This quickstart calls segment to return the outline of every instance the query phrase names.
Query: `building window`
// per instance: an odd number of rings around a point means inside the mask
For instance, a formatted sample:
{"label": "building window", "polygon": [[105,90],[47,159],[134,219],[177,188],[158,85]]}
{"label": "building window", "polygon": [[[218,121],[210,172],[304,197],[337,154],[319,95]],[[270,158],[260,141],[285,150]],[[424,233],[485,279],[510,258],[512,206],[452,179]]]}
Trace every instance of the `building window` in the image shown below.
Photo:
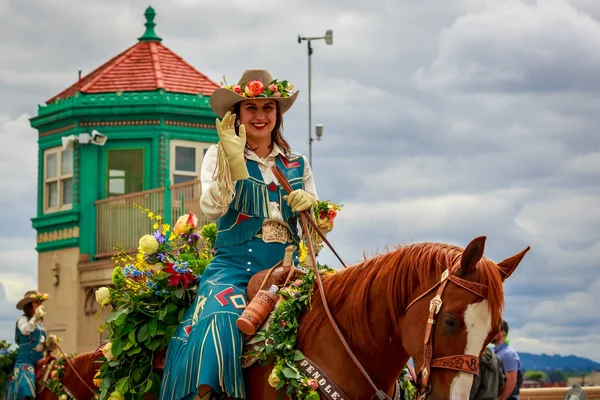
{"label": "building window", "polygon": [[107,197],[111,197],[116,196],[143,191],[144,189],[144,149],[116,149],[107,151]]}
{"label": "building window", "polygon": [[71,209],[73,200],[72,192],[73,170],[73,154],[72,149],[62,150],[61,147],[44,150],[44,213],[49,213]]}
{"label": "building window", "polygon": [[176,184],[200,179],[200,174],[203,158],[210,144],[206,143],[189,141],[171,140],[170,162],[171,166],[171,183]]}

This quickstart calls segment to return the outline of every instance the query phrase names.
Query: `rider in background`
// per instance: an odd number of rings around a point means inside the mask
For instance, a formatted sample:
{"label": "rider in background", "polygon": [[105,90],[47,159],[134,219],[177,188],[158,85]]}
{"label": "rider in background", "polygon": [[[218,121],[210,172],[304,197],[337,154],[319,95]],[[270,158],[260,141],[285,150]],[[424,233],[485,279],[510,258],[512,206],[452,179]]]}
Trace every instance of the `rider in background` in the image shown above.
{"label": "rider in background", "polygon": [[24,314],[17,320],[15,330],[15,342],[19,347],[17,353],[17,358],[14,365],[12,374],[8,378],[8,382],[5,397],[6,400],[18,400],[36,397],[36,390],[35,367],[38,361],[44,357],[44,352],[46,344],[46,333],[43,323],[43,317],[45,313],[42,303],[48,299],[49,295],[33,290],[25,293],[24,297],[17,303],[17,309],[22,310]]}
{"label": "rider in background", "polygon": [[[283,135],[283,114],[291,108],[298,95],[286,81],[274,81],[266,70],[249,70],[244,72],[238,84],[223,87],[215,91],[211,97],[211,108],[222,119],[215,121],[220,143],[210,147],[204,157],[201,174],[202,193],[201,206],[203,214],[217,223],[216,249],[214,258],[203,274],[195,301],[188,311],[169,345],[161,388],[160,400],[190,399],[196,396],[203,400],[221,392],[236,399],[246,398],[240,358],[243,350],[244,334],[236,327],[236,321],[246,306],[246,289],[248,282],[253,275],[275,265],[283,259],[286,246],[299,243],[298,212],[311,209],[317,202],[317,194],[311,169],[305,157],[292,152]],[[282,170],[294,190],[288,197],[270,169],[275,164]]]}

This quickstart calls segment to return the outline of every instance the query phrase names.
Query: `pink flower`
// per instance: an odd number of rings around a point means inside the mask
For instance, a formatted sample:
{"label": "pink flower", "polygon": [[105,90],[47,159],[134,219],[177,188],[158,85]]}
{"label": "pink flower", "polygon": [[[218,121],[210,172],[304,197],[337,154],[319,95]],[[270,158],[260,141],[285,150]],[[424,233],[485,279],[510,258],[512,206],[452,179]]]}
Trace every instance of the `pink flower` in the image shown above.
{"label": "pink flower", "polygon": [[272,92],[277,92],[278,90],[277,85],[273,84],[272,84],[269,86],[269,90]]}
{"label": "pink flower", "polygon": [[332,209],[329,209],[327,213],[328,218],[331,220],[333,220],[337,215],[337,214],[336,210]]}
{"label": "pink flower", "polygon": [[317,381],[314,379],[309,379],[305,385],[311,387],[311,391],[317,390],[319,386]]}
{"label": "pink flower", "polygon": [[232,90],[236,93],[240,94],[242,93],[241,86],[239,85],[234,85],[232,88]]}
{"label": "pink flower", "polygon": [[281,97],[281,93],[277,91],[278,92],[275,92],[274,91],[273,96],[277,98]]}
{"label": "pink flower", "polygon": [[286,327],[287,326],[287,322],[285,320],[281,320],[283,321],[280,321],[280,325],[283,327]]}
{"label": "pink flower", "polygon": [[246,87],[246,93],[250,92],[249,95],[253,96],[257,96],[263,92],[265,88],[263,84],[260,81],[256,80],[254,81],[248,82],[247,86]]}
{"label": "pink flower", "polygon": [[298,287],[302,284],[302,280],[300,279],[298,279],[294,281],[293,284],[294,287]]}

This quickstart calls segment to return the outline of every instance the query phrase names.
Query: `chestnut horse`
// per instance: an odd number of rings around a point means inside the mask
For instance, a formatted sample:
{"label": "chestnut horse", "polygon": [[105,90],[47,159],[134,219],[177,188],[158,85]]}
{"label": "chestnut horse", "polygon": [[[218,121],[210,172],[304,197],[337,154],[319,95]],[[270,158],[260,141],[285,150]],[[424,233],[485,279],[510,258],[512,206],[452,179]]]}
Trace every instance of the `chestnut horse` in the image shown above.
{"label": "chestnut horse", "polygon": [[[69,363],[65,363],[64,368],[64,372],[61,383],[71,396],[78,400],[88,400],[94,398],[94,393],[92,393],[88,387],[97,390],[93,383],[94,375],[100,366],[94,362],[101,356],[92,352],[78,355],[70,359],[72,365],[85,383],[78,377]],[[38,394],[37,399],[46,400],[56,400],[57,398],[51,391],[46,388]],[[50,358],[46,358],[37,363],[36,370],[36,377],[40,372],[43,376],[43,371],[38,371],[45,365],[49,365]]]}
{"label": "chestnut horse", "polygon": [[[389,396],[393,396],[394,386],[410,356],[414,360],[420,383],[428,382],[422,398],[468,400],[478,360],[485,347],[499,330],[504,299],[502,284],[515,270],[530,247],[497,264],[484,257],[485,237],[478,237],[464,249],[447,244],[423,243],[404,246],[323,278],[324,291],[330,309],[352,351],[377,387]],[[297,348],[326,374],[351,400],[374,399],[374,390],[363,376],[340,342],[326,314],[319,292],[315,290],[312,301],[312,308],[301,318],[298,336]],[[272,366],[262,367],[256,363],[244,371],[247,400],[275,400],[280,395],[267,383]],[[76,378],[69,374],[71,383],[67,386],[78,399],[89,399],[90,393]],[[92,383],[93,371],[88,360],[88,371],[85,375]],[[456,361],[467,361],[468,368],[456,366]],[[430,347],[423,345],[427,336]],[[438,294],[441,302],[434,302]]]}
{"label": "chestnut horse", "polygon": [[[468,399],[474,375],[463,367],[460,372],[445,364],[443,360],[456,360],[460,356],[475,363],[471,372],[476,372],[477,362],[487,344],[499,330],[504,299],[502,284],[516,268],[529,248],[497,264],[484,257],[485,236],[473,240],[465,249],[445,244],[423,243],[404,246],[323,278],[324,293],[331,311],[351,349],[377,387],[392,397],[395,383],[409,358],[413,358],[421,382],[427,374],[428,388],[423,394],[423,399]],[[303,316],[300,322],[297,347],[307,358],[311,360],[351,399],[372,399],[375,392],[343,347],[326,314],[319,293],[316,289],[312,301],[312,309]],[[248,400],[276,400],[279,396],[267,382],[272,366],[262,367],[256,364],[244,371]],[[429,324],[431,300],[440,292],[442,303],[437,312],[431,311],[436,323]],[[429,326],[431,330],[429,355],[425,350],[424,340]],[[444,271],[448,271],[452,277],[442,284]]]}

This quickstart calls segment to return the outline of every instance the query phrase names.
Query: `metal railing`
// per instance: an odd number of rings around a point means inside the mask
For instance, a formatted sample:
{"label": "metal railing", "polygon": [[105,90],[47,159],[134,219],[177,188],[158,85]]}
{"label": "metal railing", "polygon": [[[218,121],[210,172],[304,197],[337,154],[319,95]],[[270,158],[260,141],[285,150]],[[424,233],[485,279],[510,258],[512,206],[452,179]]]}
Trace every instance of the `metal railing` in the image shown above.
{"label": "metal railing", "polygon": [[160,188],[118,196],[96,201],[96,245],[95,258],[105,258],[114,255],[118,242],[123,250],[130,252],[137,250],[140,237],[153,231],[153,223],[144,213],[134,206],[134,204],[148,209],[154,213],[166,217],[165,212],[169,212],[171,221],[173,225],[182,214],[193,213],[198,216],[198,227],[211,222],[202,216],[200,205],[201,186],[199,180],[195,180],[170,186],[165,197],[165,188]]}
{"label": "metal railing", "polygon": [[[519,396],[520,400],[563,400],[565,395],[570,388],[571,387],[554,387],[550,388],[521,388]],[[589,386],[581,387],[587,395],[588,400],[600,400],[600,387]]]}
{"label": "metal railing", "polygon": [[145,234],[152,231],[152,221],[138,209],[134,207],[134,204],[144,207],[158,214],[162,214],[164,210],[164,188],[159,188],[151,190],[113,197],[95,202],[97,223],[96,228],[96,258],[111,257],[118,242],[124,250],[137,250],[139,238]]}

